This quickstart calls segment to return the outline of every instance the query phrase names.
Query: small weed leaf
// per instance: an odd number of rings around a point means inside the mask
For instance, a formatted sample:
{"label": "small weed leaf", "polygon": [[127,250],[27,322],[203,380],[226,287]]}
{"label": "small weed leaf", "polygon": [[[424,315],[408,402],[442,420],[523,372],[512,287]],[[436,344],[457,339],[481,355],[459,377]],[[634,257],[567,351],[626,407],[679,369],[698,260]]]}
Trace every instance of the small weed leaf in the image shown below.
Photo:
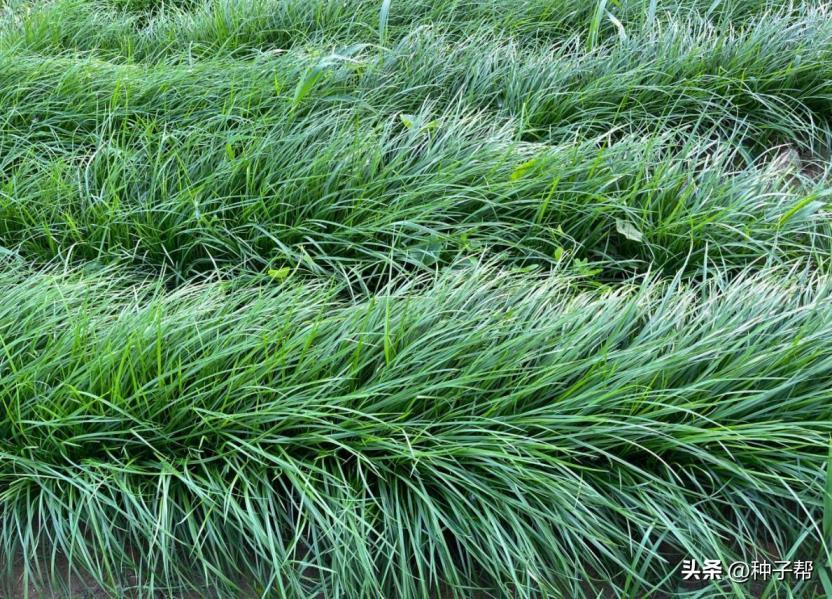
{"label": "small weed leaf", "polygon": [[268,269],[268,275],[272,278],[278,281],[283,281],[288,278],[291,273],[291,267],[282,267],[277,269]]}
{"label": "small weed leaf", "polygon": [[537,159],[533,158],[521,164],[511,173],[510,178],[513,181],[517,181],[529,172],[537,163]]}
{"label": "small weed leaf", "polygon": [[616,219],[616,229],[619,234],[632,241],[637,242],[643,242],[643,235],[638,228],[628,221],[621,219]]}
{"label": "small weed leaf", "polygon": [[444,243],[439,238],[431,237],[409,247],[406,251],[407,261],[413,264],[420,265],[426,267],[433,266],[439,261],[441,253],[444,248]]}
{"label": "small weed leaf", "polygon": [[603,269],[594,266],[586,259],[577,258],[574,262],[575,271],[581,276],[587,277],[591,278],[601,273]]}

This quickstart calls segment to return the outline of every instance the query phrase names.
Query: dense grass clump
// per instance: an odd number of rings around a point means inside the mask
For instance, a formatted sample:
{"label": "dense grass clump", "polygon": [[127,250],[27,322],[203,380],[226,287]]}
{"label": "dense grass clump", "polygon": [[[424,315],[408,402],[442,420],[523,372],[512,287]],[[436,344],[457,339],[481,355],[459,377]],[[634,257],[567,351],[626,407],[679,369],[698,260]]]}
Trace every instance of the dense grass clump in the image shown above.
{"label": "dense grass clump", "polygon": [[[577,593],[580,588],[612,588],[637,595],[655,586],[673,590],[677,553],[732,558],[817,551],[821,539],[807,528],[823,503],[823,467],[832,425],[827,378],[832,375],[832,306],[828,282],[804,273],[769,271],[691,286],[649,280],[606,291],[580,291],[580,281],[558,272],[538,277],[484,268],[459,268],[423,288],[408,285],[355,304],[338,302],[333,287],[295,283],[239,288],[214,283],[168,294],[124,283],[110,273],[89,277],[7,272],[3,277],[4,315],[2,377],[2,554],[32,560],[60,552],[117,587],[124,572],[142,572],[150,585],[231,585],[244,579],[291,595],[406,596],[480,586],[512,593]],[[49,527],[34,524],[48,515]]]}
{"label": "dense grass clump", "polygon": [[564,250],[608,263],[610,271],[655,268],[696,270],[707,261],[731,268],[809,257],[821,263],[830,246],[830,217],[822,210],[829,188],[805,176],[786,154],[774,152],[747,163],[729,143],[684,141],[680,132],[656,136],[630,135],[614,142],[604,137],[553,146],[516,141],[510,123],[495,125],[484,114],[435,114],[425,111],[404,117],[400,114],[376,121],[350,113],[327,113],[270,126],[242,125],[223,145],[213,132],[164,135],[164,141],[149,131],[127,145],[117,138],[102,142],[84,158],[46,158],[27,149],[12,166],[0,209],[0,234],[20,255],[43,262],[55,258],[137,262],[155,272],[166,271],[180,278],[216,270],[300,268],[315,273],[355,272],[360,276],[433,268],[462,256],[499,251],[514,261],[557,261]]}
{"label": "dense grass clump", "polygon": [[[756,0],[340,0],[5,0],[0,11],[0,596],[72,595],[83,585],[115,597],[521,597],[832,596],[828,546],[832,532],[832,301],[832,179],[832,21],[829,3]],[[683,582],[678,565],[685,558],[737,561],[815,560],[816,575],[808,580]]]}

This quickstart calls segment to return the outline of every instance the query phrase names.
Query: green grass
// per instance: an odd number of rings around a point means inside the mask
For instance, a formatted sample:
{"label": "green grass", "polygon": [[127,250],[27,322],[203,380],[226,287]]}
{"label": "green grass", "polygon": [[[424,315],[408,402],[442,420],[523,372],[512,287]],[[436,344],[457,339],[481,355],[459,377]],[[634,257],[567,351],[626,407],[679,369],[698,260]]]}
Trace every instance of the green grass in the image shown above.
{"label": "green grass", "polygon": [[[832,298],[832,6],[824,2],[613,0],[606,1],[334,0],[5,0],[0,15],[0,595],[21,584],[60,593],[66,569],[118,596],[325,597],[819,596],[829,579]],[[812,581],[684,586],[677,565],[687,558],[734,560],[816,559]]]}
{"label": "green grass", "polygon": [[40,5],[26,0],[7,0],[7,28],[0,37],[6,43],[53,51],[68,50],[98,51],[115,60],[156,60],[188,50],[188,56],[210,56],[218,53],[243,55],[252,51],[319,44],[336,41],[347,43],[389,43],[402,39],[418,28],[441,26],[462,37],[482,26],[511,35],[519,41],[542,40],[555,41],[582,34],[590,46],[640,28],[652,28],[670,18],[704,17],[723,26],[775,14],[797,15],[827,6],[822,2],[804,2],[793,5],[765,0],[616,0],[576,3],[565,0],[412,0],[386,3],[361,0],[55,0]]}
{"label": "green grass", "polygon": [[[768,271],[693,285],[652,280],[591,292],[569,273],[509,273],[481,266],[455,268],[431,282],[413,281],[364,301],[343,303],[333,286],[292,282],[258,285],[208,284],[165,293],[154,284],[131,284],[110,271],[91,276],[34,273],[11,268],[3,275],[3,475],[2,554],[34,560],[40,551],[71,554],[79,565],[116,584],[125,568],[145,573],[147,584],[224,584],[223,576],[270,585],[275,593],[411,596],[444,586],[481,585],[508,593],[571,592],[592,584],[638,594],[654,586],[672,590],[678,581],[661,582],[676,566],[675,553],[729,557],[787,553],[803,528],[809,532],[799,551],[813,551],[820,539],[808,527],[822,502],[823,470],[832,423],[827,381],[832,372],[832,314],[829,283],[807,272]],[[48,516],[46,528],[32,524]]]}
{"label": "green grass", "polygon": [[154,272],[174,273],[178,278],[219,270],[290,268],[332,275],[350,271],[371,279],[389,270],[431,269],[459,257],[499,252],[516,261],[556,261],[561,250],[608,262],[608,270],[658,268],[699,270],[705,262],[735,268],[756,262],[776,263],[807,256],[826,266],[830,241],[830,220],[823,208],[830,192],[827,184],[809,179],[776,153],[746,164],[729,143],[684,141],[680,132],[655,136],[629,135],[613,143],[603,138],[545,146],[516,140],[510,124],[495,125],[485,114],[435,114],[425,111],[407,117],[393,116],[375,124],[352,113],[319,115],[270,127],[240,126],[224,144],[211,132],[166,135],[164,146],[152,132],[136,133],[130,144],[103,142],[86,157],[44,159],[43,153],[30,150],[7,154],[13,166],[0,198],[0,230],[8,248],[24,258],[47,261],[53,258],[136,262]]}

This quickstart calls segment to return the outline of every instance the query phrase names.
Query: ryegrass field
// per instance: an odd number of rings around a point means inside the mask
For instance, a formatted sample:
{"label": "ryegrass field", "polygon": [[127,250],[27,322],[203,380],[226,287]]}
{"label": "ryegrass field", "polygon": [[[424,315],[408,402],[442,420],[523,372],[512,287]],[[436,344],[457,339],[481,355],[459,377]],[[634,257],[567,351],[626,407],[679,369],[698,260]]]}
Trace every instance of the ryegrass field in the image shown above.
{"label": "ryegrass field", "polygon": [[[0,33],[0,596],[63,597],[91,591],[113,597],[443,598],[448,597],[832,597],[832,76],[832,5],[825,1],[692,0],[2,0]],[[689,558],[734,561],[815,560],[810,580],[683,582],[678,564]]]}

